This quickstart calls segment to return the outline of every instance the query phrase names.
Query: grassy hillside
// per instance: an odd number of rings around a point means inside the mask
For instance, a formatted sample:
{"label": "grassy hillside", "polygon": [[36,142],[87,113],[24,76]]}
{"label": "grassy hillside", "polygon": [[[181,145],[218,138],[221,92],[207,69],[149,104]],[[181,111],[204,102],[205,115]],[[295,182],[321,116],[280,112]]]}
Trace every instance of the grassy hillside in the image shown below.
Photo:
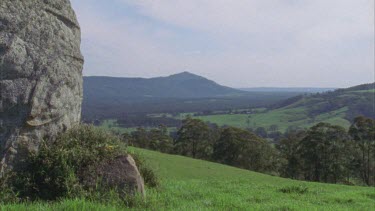
{"label": "grassy hillside", "polygon": [[149,98],[137,101],[125,97],[121,98],[110,97],[106,100],[101,100],[97,102],[84,101],[83,108],[83,116],[84,120],[107,119],[122,118],[129,114],[141,114],[164,113],[180,113],[195,112],[211,110],[221,110],[262,107],[279,102],[298,95],[298,93],[286,92],[273,93],[255,92],[249,93],[239,96],[239,95],[205,98]]}
{"label": "grassy hillside", "polygon": [[303,182],[266,175],[210,162],[192,159],[180,156],[161,154],[161,153],[144,150],[134,149],[137,152],[141,153],[157,171],[161,178],[163,178],[164,191],[157,195],[151,195],[156,207],[162,207],[174,209],[195,209],[207,208],[215,210],[218,209],[239,209],[296,210],[312,210],[316,209],[323,210],[370,210],[375,200],[375,189],[371,188]]}
{"label": "grassy hillside", "polygon": [[[145,202],[137,201],[134,209],[165,210],[286,210],[372,210],[375,202],[375,189],[373,188],[305,182],[275,177],[227,166],[180,156],[170,155],[146,150],[131,148],[130,150],[142,155],[156,171],[161,179],[161,187],[157,189],[147,189],[147,198]],[[1,206],[1,210],[123,210],[125,206],[114,203],[102,204],[76,199],[78,200],[67,200],[56,203],[37,203],[29,205],[11,205]]]}
{"label": "grassy hillside", "polygon": [[266,129],[272,125],[277,125],[280,131],[285,131],[289,126],[307,128],[319,122],[325,122],[342,126],[346,128],[350,127],[350,121],[357,116],[362,115],[375,119],[374,97],[375,99],[374,84],[365,84],[345,89],[339,89],[335,91],[319,94],[297,96],[284,101],[279,102],[264,112],[253,114],[234,114],[199,116],[200,119],[221,125],[229,125],[239,127],[251,127],[249,128],[265,127]]}
{"label": "grassy hillside", "polygon": [[227,125],[244,128],[252,128],[263,127],[267,129],[272,125],[277,125],[279,131],[284,132],[289,126],[296,127],[308,128],[319,122],[325,122],[333,124],[342,126],[346,128],[350,127],[350,122],[345,119],[345,112],[347,111],[347,107],[345,107],[332,111],[320,114],[312,118],[307,114],[306,108],[302,107],[297,107],[295,108],[284,108],[269,110],[262,113],[250,114],[230,114],[218,115],[198,116],[193,118],[198,118],[210,122],[215,123],[221,126]]}
{"label": "grassy hillside", "polygon": [[[189,113],[195,118],[198,118],[208,122],[215,123],[221,126],[228,125],[243,128],[254,128],[263,127],[268,130],[272,125],[276,125],[279,132],[285,132],[287,128],[292,127],[308,128],[320,122],[324,122],[348,128],[354,118],[360,115],[375,118],[375,95],[374,88],[375,84],[365,84],[349,88],[323,93],[293,96],[290,98],[282,100],[283,96],[276,93],[264,95],[265,93],[259,95],[254,94],[254,103],[246,106],[246,101],[253,101],[253,98],[245,98],[239,103],[234,106],[236,99],[229,99],[222,101],[215,101],[207,100],[197,104],[198,101],[184,102],[185,104],[168,103],[177,108],[188,108]],[[157,117],[163,115],[169,118],[174,118],[179,120],[188,112],[168,112],[168,108],[164,113],[159,113],[149,114],[148,117]],[[242,108],[254,107],[256,100],[260,102],[268,102],[267,109],[238,109],[242,104]],[[118,131],[129,131],[122,128],[124,126],[113,124],[112,129]],[[116,115],[113,119],[129,119],[129,116]],[[200,111],[199,108],[207,108],[202,112],[193,112]],[[136,126],[131,126],[130,131],[135,130]],[[210,114],[204,115],[205,111],[210,111]],[[273,105],[268,99],[275,100]],[[109,128],[104,122],[103,127]],[[261,98],[255,100],[257,96]],[[177,127],[173,125],[167,127]],[[147,125],[136,125],[143,126],[147,127]],[[151,109],[149,113],[153,113]],[[242,110],[244,112],[237,112]],[[194,114],[201,113],[198,115]]]}
{"label": "grassy hillside", "polygon": [[252,92],[287,92],[306,93],[317,93],[321,92],[332,91],[336,89],[337,88],[324,88],[306,87],[292,87],[288,88],[282,87],[256,87],[254,88],[240,88],[240,90],[242,90]]}
{"label": "grassy hillside", "polygon": [[[109,120],[104,120],[100,126],[99,127],[105,130],[108,130],[114,132],[115,134],[130,133],[135,131],[139,128],[137,127],[130,127],[124,128],[126,127],[121,127],[117,122],[117,120],[111,119],[107,119]],[[177,130],[177,128],[175,127],[167,127],[169,133]],[[155,127],[143,127],[147,130],[154,128]]]}
{"label": "grassy hillside", "polygon": [[[267,129],[272,125],[277,125],[279,131],[285,132],[288,127],[295,127],[308,128],[320,122],[325,122],[336,125],[339,125],[345,128],[349,128],[350,122],[345,118],[348,107],[344,107],[333,111],[319,114],[312,118],[308,114],[306,108],[302,107],[296,108],[282,108],[270,110],[265,110],[259,113],[247,114],[223,114],[211,115],[193,116],[207,122],[215,123],[221,126],[227,125],[242,128],[252,128],[263,127]],[[102,122],[100,127],[121,133],[135,131],[137,127],[126,128],[119,126],[113,118]],[[173,118],[180,119],[187,118],[183,114]],[[178,129],[170,127],[170,131],[174,131]],[[195,113],[191,113],[192,116]]]}

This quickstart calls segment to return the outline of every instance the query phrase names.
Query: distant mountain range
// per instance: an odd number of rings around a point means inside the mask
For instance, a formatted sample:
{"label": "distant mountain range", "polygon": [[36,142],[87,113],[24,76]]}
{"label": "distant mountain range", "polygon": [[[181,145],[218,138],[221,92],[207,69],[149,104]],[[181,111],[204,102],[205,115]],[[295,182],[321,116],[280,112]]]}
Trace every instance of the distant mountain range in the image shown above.
{"label": "distant mountain range", "polygon": [[246,88],[236,89],[220,85],[213,81],[197,75],[187,72],[182,72],[182,73],[171,75],[166,77],[144,78],[124,78],[116,77],[96,76],[84,77],[84,96],[85,100],[101,100],[111,100],[122,101],[122,99],[127,101],[132,100],[140,100],[154,98],[179,98],[183,99],[192,98],[206,98],[230,96],[235,96],[248,95],[248,92],[281,92],[304,93],[314,93],[330,91],[334,90],[336,88],[284,88],[270,87]]}
{"label": "distant mountain range", "polygon": [[203,98],[246,94],[247,92],[223,86],[205,78],[188,72],[184,72],[166,77],[146,78],[122,78],[97,76],[89,77],[84,77],[84,84],[85,100],[121,100],[123,99],[127,101],[131,100],[153,98]]}
{"label": "distant mountain range", "polygon": [[211,80],[205,78],[188,72],[183,72],[178,74],[165,77],[148,78],[128,78],[108,77],[100,76],[84,77],[83,119],[106,118],[113,118],[121,114],[153,112],[188,112],[210,110],[216,110],[231,109],[247,107],[256,107],[265,106],[301,94],[296,92],[280,92],[276,93],[270,92],[249,92],[220,85]]}
{"label": "distant mountain range", "polygon": [[175,112],[191,112],[211,110],[223,110],[243,108],[266,107],[271,110],[275,109],[294,108],[300,108],[305,111],[311,117],[326,112],[333,112],[339,109],[345,109],[346,118],[350,119],[359,114],[374,117],[374,84],[366,84],[345,89],[323,88],[250,88],[240,90],[220,85],[211,80],[188,72],[183,72],[172,76],[151,78],[123,78],[96,76],[90,77],[84,77],[84,88],[83,115],[84,119],[105,118],[114,118],[119,115],[124,115],[130,113],[152,113]]}
{"label": "distant mountain range", "polygon": [[251,92],[285,92],[304,93],[318,93],[336,90],[338,88],[324,88],[306,87],[255,87],[253,88],[240,88],[240,90]]}

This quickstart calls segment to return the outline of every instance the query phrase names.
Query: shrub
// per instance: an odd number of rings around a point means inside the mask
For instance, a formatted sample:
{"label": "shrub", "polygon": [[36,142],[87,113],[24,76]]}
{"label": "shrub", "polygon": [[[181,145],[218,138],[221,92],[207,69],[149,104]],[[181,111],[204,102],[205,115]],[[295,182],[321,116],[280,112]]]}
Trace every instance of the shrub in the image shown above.
{"label": "shrub", "polygon": [[149,187],[159,187],[160,183],[158,177],[152,169],[147,165],[145,161],[140,155],[135,153],[131,153],[132,156],[136,162],[141,175],[143,177],[145,185],[146,185]]}
{"label": "shrub", "polygon": [[[95,177],[93,169],[101,162],[113,159],[121,155],[126,155],[126,147],[121,142],[119,138],[107,132],[89,125],[82,125],[72,129],[65,133],[60,135],[55,141],[49,143],[43,142],[40,147],[38,153],[32,154],[25,161],[25,168],[13,172],[0,180],[0,202],[13,202],[18,198],[23,201],[28,200],[55,200],[61,198],[67,198],[84,197],[94,199],[106,200],[106,196],[113,198],[113,193],[101,187],[93,188],[86,187],[83,182],[84,178],[91,176]],[[148,183],[153,185],[152,178],[153,172],[144,167],[140,169],[147,178]]]}
{"label": "shrub", "polygon": [[15,203],[19,201],[19,200],[16,193],[14,192],[12,188],[9,184],[9,182],[8,184],[9,178],[13,177],[13,174],[7,174],[0,178],[0,203],[2,202],[6,202]]}

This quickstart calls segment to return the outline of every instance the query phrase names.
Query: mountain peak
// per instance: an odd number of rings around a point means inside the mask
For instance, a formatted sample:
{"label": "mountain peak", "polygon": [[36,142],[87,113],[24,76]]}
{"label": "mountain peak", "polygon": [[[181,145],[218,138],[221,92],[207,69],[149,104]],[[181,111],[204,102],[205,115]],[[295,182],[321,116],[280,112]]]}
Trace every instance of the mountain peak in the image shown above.
{"label": "mountain peak", "polygon": [[[85,79],[84,87],[86,91],[86,97],[96,96],[100,95],[101,99],[103,103],[111,97],[120,101],[126,102],[132,99],[138,99],[136,100],[155,98],[184,98],[188,99],[195,98],[205,98],[238,95],[246,94],[246,92],[220,85],[211,80],[189,72],[183,72],[165,77],[147,78],[93,78],[89,77]],[[100,97],[96,97],[93,99],[97,99]]]}
{"label": "mountain peak", "polygon": [[192,79],[204,79],[204,77],[191,73],[187,71],[185,71],[180,73],[179,73],[168,76],[168,78],[181,79],[189,80]]}
{"label": "mountain peak", "polygon": [[173,74],[176,75],[196,75],[192,73],[187,71],[184,71],[179,73]]}

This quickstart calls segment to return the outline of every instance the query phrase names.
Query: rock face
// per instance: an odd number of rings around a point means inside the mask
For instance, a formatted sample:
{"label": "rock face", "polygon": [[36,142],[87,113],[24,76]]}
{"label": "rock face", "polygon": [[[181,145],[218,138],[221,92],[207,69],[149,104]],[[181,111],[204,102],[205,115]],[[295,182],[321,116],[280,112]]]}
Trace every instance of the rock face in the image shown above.
{"label": "rock face", "polygon": [[57,134],[80,122],[82,95],[82,78],[83,58],[80,51],[80,28],[69,0],[0,0],[0,174],[8,169],[16,168],[18,163],[28,152],[37,150],[41,141],[53,139]]}
{"label": "rock face", "polygon": [[112,189],[117,189],[121,193],[129,193],[133,194],[137,192],[145,196],[144,186],[144,182],[139,172],[135,162],[131,155],[125,156],[120,156],[110,161],[107,161],[100,164],[94,169],[94,172],[88,173],[84,173],[89,176],[85,178],[83,182],[86,186],[94,188],[99,184],[101,184],[103,188]]}

